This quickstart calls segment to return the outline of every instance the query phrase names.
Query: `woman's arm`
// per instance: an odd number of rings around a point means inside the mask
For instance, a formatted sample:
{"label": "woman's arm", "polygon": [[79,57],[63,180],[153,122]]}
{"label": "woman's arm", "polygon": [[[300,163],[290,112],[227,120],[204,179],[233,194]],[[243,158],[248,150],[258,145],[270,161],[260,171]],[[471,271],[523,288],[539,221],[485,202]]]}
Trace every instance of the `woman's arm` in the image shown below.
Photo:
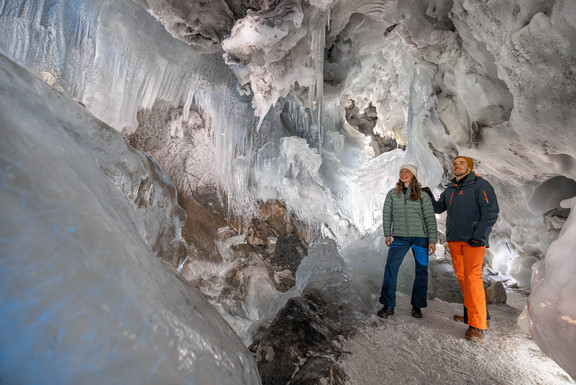
{"label": "woman's arm", "polygon": [[383,209],[383,228],[384,234],[387,238],[392,236],[392,200],[393,198],[389,192],[386,197]]}

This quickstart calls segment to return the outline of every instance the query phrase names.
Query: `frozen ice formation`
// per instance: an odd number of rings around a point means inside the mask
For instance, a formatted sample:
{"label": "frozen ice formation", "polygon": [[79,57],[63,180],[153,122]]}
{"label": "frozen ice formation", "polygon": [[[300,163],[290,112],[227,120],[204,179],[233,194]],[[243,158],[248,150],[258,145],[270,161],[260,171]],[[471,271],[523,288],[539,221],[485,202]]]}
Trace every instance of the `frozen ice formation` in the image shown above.
{"label": "frozen ice formation", "polygon": [[568,218],[562,230],[558,239],[551,244],[544,259],[533,264],[532,289],[527,306],[518,321],[519,325],[530,333],[540,348],[555,361],[574,378],[576,378],[576,317],[576,303],[573,298],[576,291],[576,284],[573,273],[576,269],[576,261],[574,257],[574,250],[576,250],[576,239],[573,235],[576,231],[576,197],[561,202],[562,207],[571,209],[571,214]]}
{"label": "frozen ice formation", "polygon": [[175,191],[151,158],[129,147],[115,130],[96,119],[81,105],[49,87],[22,68],[0,55],[0,126],[3,134],[0,143],[0,221],[2,228],[0,263],[0,306],[2,313],[0,320],[0,376],[5,383],[39,383],[47,381],[60,384],[134,383],[151,384],[165,383],[178,384],[208,383],[231,384],[258,384],[259,379],[253,358],[235,333],[199,292],[161,262],[171,253],[180,258],[180,227],[184,219],[175,200]]}

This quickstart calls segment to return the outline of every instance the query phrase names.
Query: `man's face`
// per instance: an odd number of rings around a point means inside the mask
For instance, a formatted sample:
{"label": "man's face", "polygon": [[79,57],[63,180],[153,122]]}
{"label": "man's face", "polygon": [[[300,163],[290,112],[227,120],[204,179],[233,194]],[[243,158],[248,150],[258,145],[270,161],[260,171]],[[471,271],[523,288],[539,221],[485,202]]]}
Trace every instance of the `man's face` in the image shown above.
{"label": "man's face", "polygon": [[470,173],[471,171],[465,159],[461,158],[457,158],[453,161],[452,165],[452,169],[453,173],[457,178],[462,177]]}

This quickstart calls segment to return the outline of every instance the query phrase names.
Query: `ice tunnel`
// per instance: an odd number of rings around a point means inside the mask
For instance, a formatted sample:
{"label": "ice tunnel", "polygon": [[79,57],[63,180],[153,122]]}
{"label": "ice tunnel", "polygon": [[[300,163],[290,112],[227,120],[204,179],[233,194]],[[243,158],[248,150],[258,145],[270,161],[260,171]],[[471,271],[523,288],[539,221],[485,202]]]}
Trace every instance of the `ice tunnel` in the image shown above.
{"label": "ice tunnel", "polygon": [[[575,379],[576,375],[576,301],[572,298],[576,225],[572,211],[576,189],[576,82],[576,5],[570,0],[474,2],[462,0],[369,1],[334,0],[238,1],[25,0],[0,2],[0,165],[1,268],[0,379],[12,383],[39,383],[46,375],[58,383],[161,383],[266,383],[276,376],[305,382],[306,373],[344,373],[332,359],[302,360],[315,346],[285,356],[283,368],[270,359],[274,340],[265,330],[284,330],[275,317],[289,309],[317,320],[327,352],[337,353],[331,339],[349,332],[354,323],[370,317],[386,251],[381,220],[385,194],[397,182],[399,166],[409,162],[419,166],[419,180],[438,197],[452,177],[451,160],[460,153],[475,159],[474,171],[493,185],[502,208],[490,237],[483,279],[529,295],[521,323],[541,349]],[[461,301],[445,238],[445,214],[438,215],[439,243],[430,265],[429,297],[451,302]],[[408,292],[411,280],[409,264],[400,273],[400,290]],[[339,294],[332,307],[325,301],[331,291]]]}

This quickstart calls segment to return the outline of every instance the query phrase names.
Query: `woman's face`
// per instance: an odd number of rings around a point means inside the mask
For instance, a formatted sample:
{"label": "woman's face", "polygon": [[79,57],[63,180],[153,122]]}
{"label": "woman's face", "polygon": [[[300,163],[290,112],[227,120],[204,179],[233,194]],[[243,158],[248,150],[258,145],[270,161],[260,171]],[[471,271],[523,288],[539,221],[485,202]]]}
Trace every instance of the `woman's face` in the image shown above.
{"label": "woman's face", "polygon": [[412,172],[409,170],[405,168],[404,168],[400,170],[400,175],[399,177],[401,182],[406,184],[411,182],[414,176]]}

